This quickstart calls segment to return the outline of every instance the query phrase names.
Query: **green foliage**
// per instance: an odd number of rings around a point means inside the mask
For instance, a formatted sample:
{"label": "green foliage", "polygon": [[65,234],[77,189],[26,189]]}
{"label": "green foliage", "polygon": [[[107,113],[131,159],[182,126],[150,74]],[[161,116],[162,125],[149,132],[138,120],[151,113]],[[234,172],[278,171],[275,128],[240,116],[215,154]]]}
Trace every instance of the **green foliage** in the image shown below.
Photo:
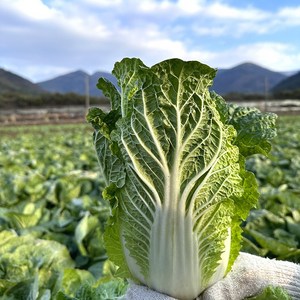
{"label": "green foliage", "polygon": [[37,299],[37,296],[46,293],[54,296],[60,285],[60,275],[62,269],[74,267],[74,263],[70,256],[66,247],[57,242],[38,239],[31,235],[18,236],[14,231],[7,231],[5,230],[0,233],[0,291],[1,299]]}
{"label": "green foliage", "polygon": [[275,99],[300,99],[300,89],[298,88],[296,88],[292,90],[290,89],[288,89],[277,91],[274,92],[273,95]]}
{"label": "green foliage", "polygon": [[284,289],[278,287],[274,287],[270,286],[270,287],[265,288],[262,293],[257,296],[249,298],[246,299],[250,300],[291,300],[291,298],[288,294]]}
{"label": "green foliage", "polygon": [[125,294],[127,288],[127,284],[122,280],[118,278],[104,278],[92,284],[86,282],[77,289],[75,294],[70,296],[70,293],[67,293],[60,291],[57,296],[56,300],[110,300],[114,300],[121,296]]}
{"label": "green foliage", "polygon": [[85,125],[67,126],[53,126],[10,128],[1,128],[0,161],[0,245],[0,299],[43,299],[53,299],[59,290],[72,297],[82,284],[93,283],[104,276],[111,276],[115,271],[107,260],[103,239],[104,226],[109,214],[109,208],[106,202],[102,200],[100,191],[103,186],[103,181],[99,171],[96,157],[92,147],[91,132]]}
{"label": "green foliage", "polygon": [[[78,105],[85,106],[85,96],[73,93],[68,93],[64,94],[58,93],[45,93],[47,92],[33,94],[29,93],[25,93],[21,92],[10,92],[0,93],[0,109],[12,109],[21,108],[56,107],[74,105]],[[95,105],[102,105],[108,103],[107,99],[103,97],[90,97],[90,104]]]}
{"label": "green foliage", "polygon": [[244,246],[243,250],[255,254],[277,258],[296,262],[300,263],[300,188],[299,184],[300,180],[300,122],[299,117],[280,117],[278,125],[278,136],[274,140],[271,154],[268,159],[259,155],[250,158],[247,162],[247,168],[255,173],[258,180],[261,194],[260,199],[259,206],[257,210],[252,211],[247,221],[244,225]]}

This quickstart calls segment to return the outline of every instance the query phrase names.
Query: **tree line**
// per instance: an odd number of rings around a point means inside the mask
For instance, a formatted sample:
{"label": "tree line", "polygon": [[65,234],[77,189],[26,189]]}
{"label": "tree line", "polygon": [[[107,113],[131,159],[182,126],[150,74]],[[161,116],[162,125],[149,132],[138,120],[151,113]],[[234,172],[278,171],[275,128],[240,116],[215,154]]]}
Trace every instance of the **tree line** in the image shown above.
{"label": "tree line", "polygon": [[224,99],[228,101],[264,101],[269,99],[272,100],[296,99],[300,100],[300,87],[299,89],[291,90],[285,90],[276,92],[272,92],[264,94],[253,94],[255,93],[250,94],[246,94],[234,92],[223,95]]}
{"label": "tree line", "polygon": [[[0,109],[32,108],[50,107],[71,106],[75,106],[79,105],[84,106],[86,105],[86,96],[73,93],[68,93],[64,94],[60,93],[51,93],[33,94],[29,94],[17,92],[8,92],[0,94]],[[300,99],[300,88],[295,90],[289,90],[265,94],[246,94],[233,92],[222,96],[228,101],[261,101],[270,99],[274,100],[291,99]],[[104,97],[95,97],[91,96],[89,99],[89,104],[93,106],[100,105],[109,105],[109,100]]]}
{"label": "tree line", "polygon": [[[86,105],[86,96],[73,93],[60,94],[62,93],[44,93],[35,95],[15,92],[8,92],[6,93],[0,94],[0,109],[32,108],[50,107],[71,106],[75,106],[79,105],[84,106]],[[104,105],[109,103],[108,99],[104,97],[89,97],[89,105]]]}

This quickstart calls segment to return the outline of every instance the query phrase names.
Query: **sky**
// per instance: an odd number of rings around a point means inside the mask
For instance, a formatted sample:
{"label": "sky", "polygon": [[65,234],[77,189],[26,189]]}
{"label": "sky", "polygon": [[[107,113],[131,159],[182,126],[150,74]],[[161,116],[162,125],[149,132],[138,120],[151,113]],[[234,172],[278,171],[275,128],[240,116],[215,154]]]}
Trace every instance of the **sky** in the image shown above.
{"label": "sky", "polygon": [[293,71],[300,70],[300,0],[248,0],[87,0],[0,0],[0,67],[20,75],[34,82],[44,81],[80,69],[92,74],[97,71],[111,72],[115,63],[125,57],[140,57],[148,67],[165,59],[176,57],[185,60],[196,60],[216,68],[230,68],[245,62],[252,62],[274,71]]}

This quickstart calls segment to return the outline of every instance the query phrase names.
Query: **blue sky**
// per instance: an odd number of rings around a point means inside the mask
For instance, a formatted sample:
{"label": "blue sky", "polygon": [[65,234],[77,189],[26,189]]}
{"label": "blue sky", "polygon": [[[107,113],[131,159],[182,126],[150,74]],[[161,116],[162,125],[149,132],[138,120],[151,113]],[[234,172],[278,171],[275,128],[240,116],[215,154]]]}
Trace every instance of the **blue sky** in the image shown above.
{"label": "blue sky", "polygon": [[35,82],[44,80],[79,69],[92,73],[96,71],[111,71],[115,62],[125,57],[139,57],[149,66],[167,58],[176,57],[186,60],[197,60],[216,68],[229,68],[244,62],[252,62],[275,71],[291,71],[300,70],[300,4],[298,0],[275,1],[216,0],[49,0],[0,0],[0,67],[21,75]]}

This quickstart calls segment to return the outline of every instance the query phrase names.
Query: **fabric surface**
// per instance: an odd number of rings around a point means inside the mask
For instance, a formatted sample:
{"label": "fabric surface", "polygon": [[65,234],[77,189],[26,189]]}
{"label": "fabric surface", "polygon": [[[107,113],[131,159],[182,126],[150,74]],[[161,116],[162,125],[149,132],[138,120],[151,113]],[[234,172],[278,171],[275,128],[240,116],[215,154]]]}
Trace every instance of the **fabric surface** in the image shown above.
{"label": "fabric surface", "polygon": [[172,300],[178,300],[174,298],[157,292],[148,288],[148,287],[131,283],[124,298],[121,299],[124,300]]}
{"label": "fabric surface", "polygon": [[[225,278],[208,288],[198,299],[205,300],[242,300],[247,297],[258,295],[264,288],[271,285],[285,288],[292,298],[294,300],[300,300],[300,265],[294,264],[290,262],[273,260],[241,252],[234,264],[232,269]],[[153,291],[147,287],[131,283],[126,294],[122,299],[125,300],[179,300],[172,297]]]}
{"label": "fabric surface", "polygon": [[258,295],[266,287],[271,285],[282,287],[287,290],[292,299],[300,299],[300,265],[294,264],[290,262],[280,261],[273,259],[264,258],[244,253],[240,253],[230,273],[222,280],[221,280],[206,290],[201,299],[206,300],[241,300],[247,297]]}

